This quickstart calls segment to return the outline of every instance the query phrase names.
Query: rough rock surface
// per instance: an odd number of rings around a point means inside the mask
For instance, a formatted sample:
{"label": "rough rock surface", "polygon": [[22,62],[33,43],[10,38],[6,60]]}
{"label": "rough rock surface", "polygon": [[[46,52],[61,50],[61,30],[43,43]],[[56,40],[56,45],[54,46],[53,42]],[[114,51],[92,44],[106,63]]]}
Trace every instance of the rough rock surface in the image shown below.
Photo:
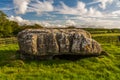
{"label": "rough rock surface", "polygon": [[98,55],[100,54],[102,50],[100,44],[94,40],[92,39],[91,38],[91,34],[86,31],[79,29],[25,29],[27,30],[22,30],[24,31],[19,32],[18,36],[18,40],[19,44],[20,52],[27,54],[38,55],[38,56],[41,55],[52,55],[69,54],[86,55]]}

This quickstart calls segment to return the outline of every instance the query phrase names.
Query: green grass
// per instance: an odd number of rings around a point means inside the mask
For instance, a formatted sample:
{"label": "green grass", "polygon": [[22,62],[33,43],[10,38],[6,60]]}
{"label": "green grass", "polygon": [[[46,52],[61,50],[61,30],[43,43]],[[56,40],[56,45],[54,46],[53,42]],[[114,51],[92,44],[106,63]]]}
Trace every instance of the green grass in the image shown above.
{"label": "green grass", "polygon": [[6,45],[4,44],[0,44],[0,80],[120,80],[120,46],[116,45],[117,44],[107,43],[101,43],[103,48],[106,52],[110,54],[110,56],[106,56],[94,57],[86,58],[75,61],[61,60],[53,60],[35,61],[29,61],[31,60],[25,61],[17,59],[17,55],[16,51],[18,50],[18,45],[16,44],[10,44]]}
{"label": "green grass", "polygon": [[95,34],[91,35],[94,37],[99,36],[120,36],[120,33],[110,33],[102,34],[104,33],[100,34]]}

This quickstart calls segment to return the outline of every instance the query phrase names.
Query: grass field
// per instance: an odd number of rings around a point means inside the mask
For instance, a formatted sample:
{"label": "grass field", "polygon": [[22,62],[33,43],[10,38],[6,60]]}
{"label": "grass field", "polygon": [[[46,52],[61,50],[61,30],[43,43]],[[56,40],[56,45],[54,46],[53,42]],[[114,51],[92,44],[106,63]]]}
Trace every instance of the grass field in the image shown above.
{"label": "grass field", "polygon": [[[118,45],[119,41],[118,43],[115,37],[116,43],[113,39],[112,41],[114,42],[108,42],[107,38],[103,37],[103,41],[99,39],[102,37],[94,36],[94,40],[95,39],[99,42],[100,42],[104,50],[108,53],[109,53],[109,56],[105,56],[95,57],[86,58],[75,61],[61,60],[53,60],[35,61],[24,61],[17,58],[17,54],[16,52],[18,49],[18,45],[16,44],[0,44],[0,80],[120,80],[120,45]],[[117,36],[110,33],[109,35],[104,35],[103,33],[103,36],[115,36],[113,37]],[[112,39],[114,38],[109,38]]]}
{"label": "grass field", "polygon": [[120,36],[120,33],[110,33],[102,34],[104,33],[100,34],[95,34],[91,35],[94,37],[99,36]]}

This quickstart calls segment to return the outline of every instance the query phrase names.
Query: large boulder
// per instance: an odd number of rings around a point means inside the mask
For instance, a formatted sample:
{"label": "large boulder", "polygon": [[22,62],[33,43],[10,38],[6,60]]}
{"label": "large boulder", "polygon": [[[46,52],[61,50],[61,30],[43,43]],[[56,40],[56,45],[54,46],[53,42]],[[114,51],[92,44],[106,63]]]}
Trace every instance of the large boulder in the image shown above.
{"label": "large boulder", "polygon": [[19,32],[18,36],[18,40],[20,51],[21,53],[33,55],[39,56],[46,55],[57,55],[66,54],[83,55],[98,55],[100,54],[102,50],[100,44],[94,40],[92,39],[91,38],[91,34],[86,31],[79,29],[28,29],[24,30],[20,32]]}

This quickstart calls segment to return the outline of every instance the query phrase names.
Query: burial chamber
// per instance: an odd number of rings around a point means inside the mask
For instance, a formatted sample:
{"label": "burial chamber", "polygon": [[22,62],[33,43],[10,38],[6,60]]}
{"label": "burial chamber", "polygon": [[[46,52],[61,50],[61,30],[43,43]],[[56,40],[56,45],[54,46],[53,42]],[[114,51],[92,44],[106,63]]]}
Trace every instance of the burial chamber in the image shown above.
{"label": "burial chamber", "polygon": [[91,37],[90,33],[84,30],[80,29],[28,29],[24,30],[18,33],[18,41],[20,54],[23,54],[36,56],[40,58],[42,58],[42,56],[50,56],[48,55],[52,56],[65,54],[80,55],[100,55],[102,50],[102,49],[99,43],[91,38]]}

